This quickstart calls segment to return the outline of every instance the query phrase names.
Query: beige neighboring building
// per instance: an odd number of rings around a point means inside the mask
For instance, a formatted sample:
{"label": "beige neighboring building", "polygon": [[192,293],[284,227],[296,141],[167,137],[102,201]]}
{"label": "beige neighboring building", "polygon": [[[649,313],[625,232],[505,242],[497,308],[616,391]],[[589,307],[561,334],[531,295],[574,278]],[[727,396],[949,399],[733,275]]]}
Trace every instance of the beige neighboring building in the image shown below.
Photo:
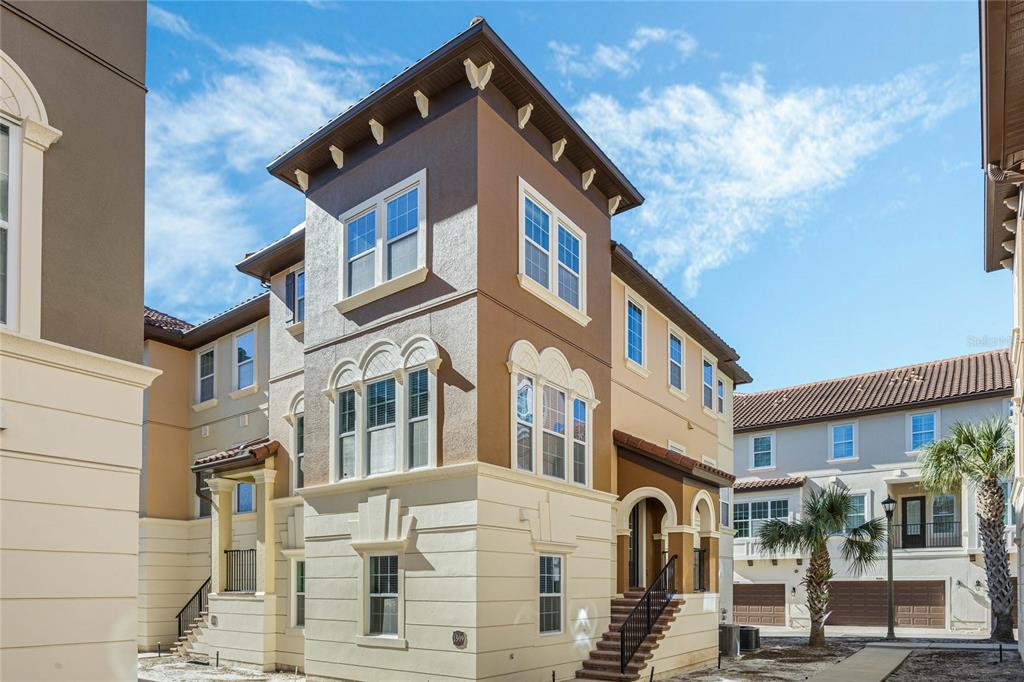
{"label": "beige neighboring building", "polygon": [[139,479],[142,449],[143,391],[159,373],[142,363],[144,134],[146,3],[5,2],[0,5],[0,414],[0,680],[136,680],[135,614],[137,609]]}

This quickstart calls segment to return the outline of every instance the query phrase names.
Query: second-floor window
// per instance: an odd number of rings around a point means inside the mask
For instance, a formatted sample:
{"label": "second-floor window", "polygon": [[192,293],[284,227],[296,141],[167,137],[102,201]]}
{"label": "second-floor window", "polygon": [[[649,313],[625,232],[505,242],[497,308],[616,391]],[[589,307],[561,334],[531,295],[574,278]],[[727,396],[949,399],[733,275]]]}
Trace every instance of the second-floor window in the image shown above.
{"label": "second-floor window", "polygon": [[409,468],[413,469],[429,465],[428,447],[429,415],[429,380],[428,371],[424,368],[407,374],[407,381],[409,394],[408,403],[408,446]]}
{"label": "second-floor window", "polygon": [[752,455],[751,468],[755,469],[762,468],[768,468],[774,466],[774,437],[768,433],[767,435],[755,436],[752,439]]}
{"label": "second-floor window", "polygon": [[539,630],[541,634],[562,632],[562,557],[553,555],[540,555],[540,571]]}
{"label": "second-floor window", "polygon": [[295,415],[295,447],[296,451],[295,456],[295,489],[304,487],[304,413],[300,412]]}
{"label": "second-floor window", "polygon": [[211,400],[215,397],[215,350],[211,348],[200,353],[198,357],[198,402],[201,403]]}
{"label": "second-floor window", "polygon": [[543,425],[542,447],[544,475],[564,479],[565,475],[566,396],[564,392],[552,386],[544,386],[542,407]]}
{"label": "second-floor window", "polygon": [[704,407],[708,409],[713,409],[714,405],[714,369],[712,364],[705,358],[702,363],[703,402]]}
{"label": "second-floor window", "polygon": [[296,323],[304,321],[305,299],[304,271],[300,270],[286,274],[285,293],[286,304],[291,314],[289,323]]}
{"label": "second-floor window", "polygon": [[587,427],[588,412],[586,402],[578,398],[573,400],[573,482],[583,485],[587,485],[587,444],[588,440]]}
{"label": "second-floor window", "polygon": [[948,534],[953,532],[956,514],[956,498],[952,495],[936,495],[932,500],[932,514],[933,532]]}
{"label": "second-floor window", "polygon": [[936,437],[936,414],[933,412],[928,412],[910,416],[910,447],[911,451],[916,451],[935,441]]}
{"label": "second-floor window", "polygon": [[395,379],[389,378],[367,385],[366,417],[367,431],[367,470],[370,475],[394,471],[396,467],[396,402]]}
{"label": "second-floor window", "polygon": [[866,506],[867,494],[854,494],[850,496],[851,506],[850,512],[847,516],[847,529],[856,528],[864,524],[867,519],[867,511]]}
{"label": "second-floor window", "polygon": [[235,355],[236,359],[235,386],[236,390],[248,387],[255,383],[255,330],[250,330],[235,336]]}
{"label": "second-floor window", "polygon": [[725,385],[723,380],[720,377],[717,381],[717,386],[716,390],[717,394],[717,412],[720,414],[724,414],[725,395]]}
{"label": "second-floor window", "polygon": [[733,519],[736,538],[756,537],[764,523],[770,519],[788,519],[789,513],[788,500],[784,499],[764,500],[750,502],[735,502],[733,509]]}
{"label": "second-floor window", "polygon": [[683,340],[674,334],[669,333],[669,382],[671,387],[683,392]]}
{"label": "second-floor window", "polygon": [[353,478],[356,474],[355,436],[356,432],[356,410],[355,391],[351,389],[339,391],[337,397],[338,423],[339,442],[338,446],[339,460],[339,479]]}
{"label": "second-floor window", "polygon": [[15,156],[20,146],[20,141],[16,135],[17,128],[8,124],[6,120],[0,119],[0,325],[8,325],[14,322],[12,313],[16,306],[16,297],[18,293],[17,272],[16,265],[17,261],[18,235],[15,213],[12,209],[16,202],[20,190],[17,184],[19,164]]}
{"label": "second-floor window", "polygon": [[253,512],[255,509],[255,485],[252,483],[241,482],[236,486],[235,493],[236,507],[235,509],[236,513],[242,513]]}
{"label": "second-floor window", "polygon": [[640,305],[631,300],[627,300],[626,321],[626,332],[627,358],[638,365],[643,366],[644,362],[644,310]]}
{"label": "second-floor window", "polygon": [[846,424],[836,424],[831,426],[831,460],[854,458],[855,454],[855,425],[851,422]]}
{"label": "second-floor window", "polygon": [[586,234],[540,194],[520,179],[520,280],[523,286],[583,324],[590,320],[579,314],[586,312]]}
{"label": "second-floor window", "polygon": [[1016,522],[1016,510],[1011,502],[1012,481],[1003,481],[1001,484],[1003,489],[1004,497],[1004,522],[1006,526],[1015,526]]}

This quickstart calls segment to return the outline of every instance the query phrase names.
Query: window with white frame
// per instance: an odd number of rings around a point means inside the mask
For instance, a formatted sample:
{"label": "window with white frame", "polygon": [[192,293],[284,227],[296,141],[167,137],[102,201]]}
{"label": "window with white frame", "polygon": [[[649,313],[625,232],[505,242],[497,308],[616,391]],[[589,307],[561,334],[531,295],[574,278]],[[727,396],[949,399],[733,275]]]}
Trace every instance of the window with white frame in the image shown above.
{"label": "window with white frame", "polygon": [[305,302],[305,279],[303,270],[297,270],[287,274],[285,284],[285,294],[286,304],[290,313],[289,323],[296,323],[304,321]]}
{"label": "window with white frame", "polygon": [[703,359],[702,366],[703,402],[703,406],[708,409],[713,409],[714,405],[714,367],[707,359]]}
{"label": "window with white frame", "polygon": [[723,379],[719,378],[717,380],[717,412],[720,414],[724,414],[725,397],[725,385]]}
{"label": "window with white frame", "polygon": [[429,465],[428,439],[429,435],[429,375],[427,369],[423,368],[412,372],[407,375],[408,394],[408,444],[409,469],[414,469]]}
{"label": "window with white frame", "polygon": [[295,475],[294,480],[296,489],[304,487],[304,412],[300,411],[294,415],[295,445]]}
{"label": "window with white frame", "polygon": [[834,424],[830,426],[831,442],[831,459],[835,460],[855,458],[855,423],[846,423],[844,424]]}
{"label": "window with white frame", "polygon": [[937,495],[932,498],[932,514],[933,532],[937,534],[949,534],[954,532],[956,513],[956,499],[954,495]]}
{"label": "window with white frame", "polygon": [[539,630],[541,634],[562,632],[563,584],[562,557],[554,555],[540,555],[539,580]]}
{"label": "window with white frame", "polygon": [[583,485],[587,485],[587,470],[588,412],[586,402],[576,397],[573,402],[573,482]]}
{"label": "window with white frame", "polygon": [[254,385],[255,381],[255,330],[251,329],[236,336],[234,341],[236,362],[235,371],[235,389],[237,390]]}
{"label": "window with white frame", "polygon": [[209,480],[213,477],[209,471],[205,471],[200,474],[200,479],[199,490],[202,495],[198,496],[198,518],[206,518],[211,516],[212,496],[209,486]]}
{"label": "window with white frame", "polygon": [[763,434],[765,435],[753,436],[751,439],[752,446],[751,469],[769,468],[774,466],[774,436],[771,434]]}
{"label": "window with white frame", "polygon": [[295,627],[304,627],[305,615],[305,560],[298,560],[294,562],[295,566],[294,587],[294,623]]}
{"label": "window with white frame", "polygon": [[17,273],[18,229],[15,204],[20,191],[18,184],[18,171],[20,164],[17,158],[20,141],[18,137],[19,128],[5,119],[0,119],[0,325],[13,325],[18,291]]}
{"label": "window with white frame", "polygon": [[528,471],[533,471],[534,411],[534,383],[533,378],[518,372],[515,376],[516,386],[516,439],[517,445],[516,452],[518,468]]}
{"label": "window with white frame", "polygon": [[683,368],[684,354],[684,345],[682,339],[673,333],[669,333],[669,382],[671,387],[679,391],[683,391],[683,381],[684,373]]}
{"label": "window with white frame", "polygon": [[215,388],[215,349],[212,347],[201,352],[197,358],[197,371],[198,403],[202,403],[213,399],[216,395]]}
{"label": "window with white frame", "polygon": [[627,358],[642,367],[644,363],[644,335],[645,331],[644,316],[644,309],[637,303],[627,298],[626,323]]}
{"label": "window with white frame", "polygon": [[730,503],[725,500],[720,500],[720,517],[721,525],[728,528],[730,524],[730,519],[731,515],[730,510]]}
{"label": "window with white frame", "polygon": [[425,267],[426,245],[426,171],[425,169],[352,208],[340,218],[343,226],[342,251],[342,300],[350,298]]}
{"label": "window with white frame", "polygon": [[366,387],[367,471],[371,475],[395,471],[396,467],[396,383],[393,377],[369,383]]}
{"label": "window with white frame", "polygon": [[867,493],[849,495],[851,504],[846,523],[848,529],[856,528],[867,522]]}
{"label": "window with white frame", "polygon": [[338,391],[336,400],[337,406],[338,442],[338,465],[339,479],[353,478],[356,474],[356,450],[355,446],[356,428],[356,400],[355,391],[351,389]]}
{"label": "window with white frame", "polygon": [[246,513],[255,511],[255,483],[239,482],[235,488],[236,513]]}
{"label": "window with white frame", "polygon": [[910,447],[911,451],[916,451],[928,445],[936,440],[936,412],[928,412],[919,414],[911,415],[910,420]]}
{"label": "window with white frame", "polygon": [[397,555],[370,555],[369,560],[369,578],[368,602],[369,620],[367,634],[375,636],[389,636],[398,634],[399,579]]}
{"label": "window with white frame", "polygon": [[756,537],[764,524],[771,519],[787,520],[789,516],[788,499],[776,499],[745,502],[735,502],[733,508],[733,522],[736,538]]}
{"label": "window with white frame", "polygon": [[564,392],[551,385],[544,385],[543,390],[542,413],[543,428],[542,441],[542,470],[544,475],[561,479],[565,479],[566,423],[566,396]]}
{"label": "window with white frame", "polygon": [[[541,195],[520,178],[520,272],[527,280],[521,279],[525,286],[537,293],[546,292],[542,298],[563,308],[585,314],[586,308],[585,292],[586,276],[585,270],[586,248],[585,233]],[[551,299],[545,298],[547,292],[553,295]],[[527,281],[534,283],[527,287]]]}
{"label": "window with white frame", "polygon": [[1012,482],[1010,481],[1003,481],[1001,484],[1004,495],[1004,522],[1006,526],[1015,526],[1016,522],[1016,510],[1011,502]]}

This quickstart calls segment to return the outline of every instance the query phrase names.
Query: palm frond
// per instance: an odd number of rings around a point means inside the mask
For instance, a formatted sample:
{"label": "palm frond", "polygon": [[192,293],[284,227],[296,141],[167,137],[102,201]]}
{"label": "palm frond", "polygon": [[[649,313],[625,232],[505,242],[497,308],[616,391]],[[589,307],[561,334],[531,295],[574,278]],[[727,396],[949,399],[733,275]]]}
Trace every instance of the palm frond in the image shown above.
{"label": "palm frond", "polygon": [[887,535],[887,522],[881,518],[871,519],[856,527],[849,529],[841,544],[841,555],[850,565],[851,569],[855,575],[859,575],[878,560],[882,553],[883,543]]}
{"label": "palm frond", "polygon": [[926,446],[919,460],[922,466],[922,486],[931,492],[946,493],[959,489],[965,480],[973,486],[983,481],[1004,478],[1012,472],[1014,455],[1013,432],[1007,418],[995,415],[976,424],[957,422],[950,427],[950,435]]}
{"label": "palm frond", "polygon": [[769,555],[775,555],[801,551],[807,549],[806,540],[808,534],[806,524],[800,521],[788,522],[781,519],[771,519],[761,526],[758,535],[758,539],[761,549]]}

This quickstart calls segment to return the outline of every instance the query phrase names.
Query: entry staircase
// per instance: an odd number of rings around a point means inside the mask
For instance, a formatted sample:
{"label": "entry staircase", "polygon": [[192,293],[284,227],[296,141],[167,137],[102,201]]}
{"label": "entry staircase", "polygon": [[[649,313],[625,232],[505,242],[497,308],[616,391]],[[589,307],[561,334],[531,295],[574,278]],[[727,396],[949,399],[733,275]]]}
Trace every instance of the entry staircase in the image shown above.
{"label": "entry staircase", "polygon": [[620,597],[611,599],[611,624],[576,674],[577,679],[610,681],[615,682],[635,682],[672,624],[682,605],[674,590],[675,580],[675,568],[678,557],[674,555],[667,562],[657,577],[646,590],[628,590]]}
{"label": "entry staircase", "polygon": [[190,658],[205,655],[205,652],[196,651],[200,636],[208,626],[208,596],[210,592],[211,578],[207,578],[177,615],[178,637],[173,648],[173,652],[183,657]]}

